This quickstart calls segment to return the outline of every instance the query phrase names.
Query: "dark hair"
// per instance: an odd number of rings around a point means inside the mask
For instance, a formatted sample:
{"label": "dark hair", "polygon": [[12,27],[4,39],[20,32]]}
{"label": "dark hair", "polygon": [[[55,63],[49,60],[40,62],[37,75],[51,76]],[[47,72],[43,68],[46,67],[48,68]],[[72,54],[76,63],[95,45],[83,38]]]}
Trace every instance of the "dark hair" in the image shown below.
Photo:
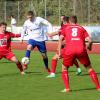
{"label": "dark hair", "polygon": [[70,20],[71,22],[76,24],[77,22],[77,17],[78,16],[74,15],[70,17]]}
{"label": "dark hair", "polygon": [[10,16],[14,18],[14,15],[12,15]]}
{"label": "dark hair", "polygon": [[28,11],[27,15],[30,15],[34,16],[35,14],[34,15],[33,11]]}
{"label": "dark hair", "polygon": [[5,25],[3,26],[7,26],[7,23],[5,22],[0,22],[0,26]]}
{"label": "dark hair", "polygon": [[66,15],[62,15],[60,16],[64,16]]}
{"label": "dark hair", "polygon": [[63,21],[69,22],[69,17],[68,16],[64,16]]}

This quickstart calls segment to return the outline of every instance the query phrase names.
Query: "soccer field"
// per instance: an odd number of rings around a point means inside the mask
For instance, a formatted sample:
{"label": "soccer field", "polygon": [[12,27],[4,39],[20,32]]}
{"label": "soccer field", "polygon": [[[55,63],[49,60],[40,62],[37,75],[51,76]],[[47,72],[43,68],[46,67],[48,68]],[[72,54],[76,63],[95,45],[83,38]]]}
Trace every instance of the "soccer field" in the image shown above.
{"label": "soccer field", "polygon": [[[56,78],[49,79],[45,77],[48,75],[47,72],[44,71],[44,64],[43,64],[41,55],[37,52],[32,52],[31,55],[31,61],[29,65],[29,67],[27,71],[27,74],[23,76],[21,76],[15,64],[3,59],[0,62],[0,100],[99,100],[100,98],[100,92],[99,92],[95,89],[94,85],[88,75],[84,67],[81,66],[82,70],[82,74],[79,76],[76,75],[76,69],[74,65],[69,71],[70,81],[70,86],[72,90],[70,93],[63,93],[59,92],[63,89],[64,89],[63,83],[61,79],[61,61],[58,63],[57,70]],[[99,81],[100,79],[100,55],[92,54],[90,56],[92,63],[93,67],[96,71],[99,77]],[[19,60],[23,57],[25,52],[23,51],[14,51]],[[49,60],[49,64],[50,66],[51,59],[54,53],[49,52],[48,54]]]}

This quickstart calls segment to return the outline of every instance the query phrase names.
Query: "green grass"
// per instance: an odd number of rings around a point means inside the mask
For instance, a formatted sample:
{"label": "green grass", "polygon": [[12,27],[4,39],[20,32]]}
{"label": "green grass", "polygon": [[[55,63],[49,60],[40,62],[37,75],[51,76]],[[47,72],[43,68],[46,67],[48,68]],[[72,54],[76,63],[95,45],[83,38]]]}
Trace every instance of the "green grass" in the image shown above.
{"label": "green grass", "polygon": [[[44,64],[43,64],[41,55],[37,52],[32,52],[31,55],[31,61],[29,67],[25,76],[21,76],[19,73],[18,69],[17,69],[15,64],[3,59],[0,62],[0,100],[99,100],[100,98],[100,92],[96,91],[94,85],[91,81],[84,67],[81,66],[82,70],[83,71],[81,76],[77,76],[76,73],[76,69],[74,66],[70,68],[69,72],[70,80],[70,86],[72,90],[72,92],[68,93],[60,93],[60,91],[64,88],[63,83],[61,79],[61,61],[58,63],[57,70],[56,78],[51,79],[47,79],[46,76],[48,75],[44,70]],[[100,81],[100,55],[90,55],[91,60],[94,68],[98,74]],[[22,60],[21,59],[24,55],[25,52],[23,51],[14,51],[18,59]],[[54,53],[48,53],[49,60],[49,64],[50,66],[51,59]]]}

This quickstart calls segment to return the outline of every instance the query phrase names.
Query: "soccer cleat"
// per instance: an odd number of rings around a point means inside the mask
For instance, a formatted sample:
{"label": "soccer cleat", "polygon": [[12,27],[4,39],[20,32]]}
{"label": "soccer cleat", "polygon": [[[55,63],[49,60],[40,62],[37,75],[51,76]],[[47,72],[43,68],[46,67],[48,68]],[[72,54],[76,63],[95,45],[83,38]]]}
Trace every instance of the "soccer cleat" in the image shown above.
{"label": "soccer cleat", "polygon": [[100,90],[100,86],[96,88],[99,92]]}
{"label": "soccer cleat", "polygon": [[23,71],[22,70],[21,75],[25,75],[25,72]]}
{"label": "soccer cleat", "polygon": [[69,87],[68,89],[64,89],[60,92],[65,93],[66,92],[70,92],[70,91]]}
{"label": "soccer cleat", "polygon": [[77,73],[75,74],[80,75],[82,72],[80,68],[79,67],[77,70]]}
{"label": "soccer cleat", "polygon": [[48,75],[47,78],[55,78],[55,73],[52,73]]}

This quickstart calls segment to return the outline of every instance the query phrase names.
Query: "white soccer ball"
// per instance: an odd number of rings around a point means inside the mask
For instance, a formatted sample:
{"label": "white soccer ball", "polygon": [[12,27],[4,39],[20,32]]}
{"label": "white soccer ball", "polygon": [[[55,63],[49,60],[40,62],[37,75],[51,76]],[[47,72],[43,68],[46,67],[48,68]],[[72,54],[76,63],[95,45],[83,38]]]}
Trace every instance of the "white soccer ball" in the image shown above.
{"label": "white soccer ball", "polygon": [[29,58],[27,57],[23,57],[22,60],[22,64],[27,64],[25,65],[29,64]]}

